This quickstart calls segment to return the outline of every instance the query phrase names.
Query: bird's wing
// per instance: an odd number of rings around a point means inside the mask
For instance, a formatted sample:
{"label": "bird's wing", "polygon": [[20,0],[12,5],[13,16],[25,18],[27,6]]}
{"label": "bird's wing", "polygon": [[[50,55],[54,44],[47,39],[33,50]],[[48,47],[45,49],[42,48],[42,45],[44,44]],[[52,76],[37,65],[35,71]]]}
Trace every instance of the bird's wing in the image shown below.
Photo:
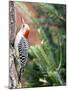
{"label": "bird's wing", "polygon": [[18,77],[19,75],[19,80],[18,81],[22,80],[21,76],[23,75],[24,69],[25,66],[28,60],[28,42],[24,39],[26,38],[21,38],[20,42],[19,42],[18,46],[19,56],[20,62],[19,66],[20,64],[19,72]]}
{"label": "bird's wing", "polygon": [[28,46],[29,48],[28,43],[26,39],[22,37],[18,45],[19,55],[20,61],[22,65],[20,66],[24,67],[28,59]]}

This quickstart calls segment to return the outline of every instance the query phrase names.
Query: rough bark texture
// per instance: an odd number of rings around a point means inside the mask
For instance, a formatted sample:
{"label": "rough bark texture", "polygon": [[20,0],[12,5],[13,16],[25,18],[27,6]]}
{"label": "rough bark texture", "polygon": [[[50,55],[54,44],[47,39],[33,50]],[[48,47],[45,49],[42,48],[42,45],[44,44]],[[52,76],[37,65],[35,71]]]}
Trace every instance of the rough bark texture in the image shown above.
{"label": "rough bark texture", "polygon": [[14,61],[14,48],[12,47],[10,47],[9,52],[10,59],[9,62],[9,88],[16,88],[18,79],[17,76],[17,74]]}
{"label": "rough bark texture", "polygon": [[9,3],[9,88],[20,88],[20,84],[18,84],[18,78],[17,74],[14,60],[15,60],[15,53],[14,46],[15,32],[15,10],[14,3],[15,2],[11,1]]}
{"label": "rough bark texture", "polygon": [[9,3],[9,43],[12,44],[14,43],[15,35],[15,8],[14,3],[15,2],[11,1]]}

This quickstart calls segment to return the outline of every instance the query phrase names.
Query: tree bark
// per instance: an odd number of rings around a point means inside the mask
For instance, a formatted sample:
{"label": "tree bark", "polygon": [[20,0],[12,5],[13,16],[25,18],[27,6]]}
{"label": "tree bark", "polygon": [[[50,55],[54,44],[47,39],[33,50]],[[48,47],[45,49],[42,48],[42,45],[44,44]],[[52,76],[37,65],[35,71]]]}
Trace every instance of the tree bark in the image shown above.
{"label": "tree bark", "polygon": [[9,1],[9,88],[18,88],[21,86],[19,85],[18,84],[18,78],[15,65],[14,61],[15,57],[14,43],[15,37],[15,33],[16,35],[15,30],[15,11],[14,2],[13,1]]}

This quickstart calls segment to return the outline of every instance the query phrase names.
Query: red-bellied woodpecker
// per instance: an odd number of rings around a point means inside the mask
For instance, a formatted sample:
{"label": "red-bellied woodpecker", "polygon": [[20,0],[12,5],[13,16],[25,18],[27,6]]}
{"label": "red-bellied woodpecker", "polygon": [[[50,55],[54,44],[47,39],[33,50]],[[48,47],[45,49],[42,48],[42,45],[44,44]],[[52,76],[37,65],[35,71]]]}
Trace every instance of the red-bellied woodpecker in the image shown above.
{"label": "red-bellied woodpecker", "polygon": [[29,33],[30,29],[27,23],[26,25],[24,22],[24,20],[22,26],[20,30],[17,34],[15,40],[15,46],[16,60],[16,66],[18,77],[18,81],[21,81],[24,69],[25,66],[28,60],[28,51],[29,45],[27,40]]}

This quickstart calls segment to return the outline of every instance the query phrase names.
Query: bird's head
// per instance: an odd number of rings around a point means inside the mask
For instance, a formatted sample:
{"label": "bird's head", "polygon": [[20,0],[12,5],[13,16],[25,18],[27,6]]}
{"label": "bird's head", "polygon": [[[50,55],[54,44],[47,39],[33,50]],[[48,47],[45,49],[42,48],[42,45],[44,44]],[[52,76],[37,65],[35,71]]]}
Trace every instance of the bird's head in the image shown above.
{"label": "bird's head", "polygon": [[25,38],[27,39],[30,31],[30,29],[28,25],[29,24],[23,24],[23,33],[22,33]]}
{"label": "bird's head", "polygon": [[22,26],[22,34],[27,40],[29,35],[30,29],[29,25],[24,23],[24,20],[21,21],[23,21]]}

